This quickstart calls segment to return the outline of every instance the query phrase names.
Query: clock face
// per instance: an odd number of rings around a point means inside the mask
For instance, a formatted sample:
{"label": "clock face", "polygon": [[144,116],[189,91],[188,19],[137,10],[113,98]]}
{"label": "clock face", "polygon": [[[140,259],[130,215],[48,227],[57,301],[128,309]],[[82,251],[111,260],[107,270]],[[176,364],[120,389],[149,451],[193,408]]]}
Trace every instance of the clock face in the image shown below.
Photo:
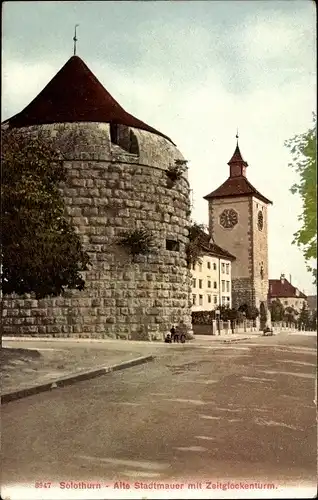
{"label": "clock face", "polygon": [[262,231],[264,223],[263,214],[260,210],[258,213],[258,222],[257,220],[258,225],[258,229],[261,231]]}
{"label": "clock face", "polygon": [[236,211],[232,209],[226,209],[221,213],[220,218],[220,224],[223,228],[230,229],[234,227],[238,222],[238,215]]}

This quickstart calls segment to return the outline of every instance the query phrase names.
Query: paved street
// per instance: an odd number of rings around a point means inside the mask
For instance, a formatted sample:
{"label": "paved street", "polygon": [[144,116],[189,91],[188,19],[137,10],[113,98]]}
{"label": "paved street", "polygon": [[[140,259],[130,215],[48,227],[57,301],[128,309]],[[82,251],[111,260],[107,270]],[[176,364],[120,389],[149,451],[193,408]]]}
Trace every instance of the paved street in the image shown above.
{"label": "paved street", "polygon": [[2,408],[2,485],[43,481],[119,481],[154,481],[248,480],[274,483],[278,486],[316,484],[316,424],[315,403],[316,340],[314,336],[282,335],[245,341],[238,344],[189,346],[163,345],[153,362],[61,389],[33,396],[8,404]]}

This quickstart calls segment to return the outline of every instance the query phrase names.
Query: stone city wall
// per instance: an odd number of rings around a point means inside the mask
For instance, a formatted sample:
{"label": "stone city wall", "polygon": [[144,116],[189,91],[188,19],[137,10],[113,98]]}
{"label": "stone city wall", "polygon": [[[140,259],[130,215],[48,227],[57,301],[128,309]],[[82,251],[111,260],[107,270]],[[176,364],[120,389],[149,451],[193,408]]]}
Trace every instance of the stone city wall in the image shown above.
{"label": "stone city wall", "polygon": [[[67,291],[63,296],[38,300],[11,296],[3,299],[3,334],[24,335],[96,337],[117,337],[139,339],[147,339],[157,335],[160,339],[172,325],[182,322],[191,328],[191,284],[190,273],[187,266],[185,248],[188,240],[189,211],[190,207],[188,182],[185,175],[171,187],[167,187],[167,177],[165,170],[177,159],[183,158],[174,145],[164,138],[145,131],[133,129],[138,141],[140,155],[130,154],[110,142],[108,124],[83,124],[49,125],[39,127],[31,127],[21,132],[34,133],[47,133],[56,138],[59,149],[68,156],[65,165],[69,176],[63,190],[66,206],[66,214],[74,225],[91,259],[91,268],[84,274],[86,281],[85,291]],[[118,245],[118,239],[134,228],[145,228],[151,231],[155,240],[155,252],[147,256],[138,256],[133,260],[126,250]],[[179,241],[179,251],[166,250],[166,239]]]}

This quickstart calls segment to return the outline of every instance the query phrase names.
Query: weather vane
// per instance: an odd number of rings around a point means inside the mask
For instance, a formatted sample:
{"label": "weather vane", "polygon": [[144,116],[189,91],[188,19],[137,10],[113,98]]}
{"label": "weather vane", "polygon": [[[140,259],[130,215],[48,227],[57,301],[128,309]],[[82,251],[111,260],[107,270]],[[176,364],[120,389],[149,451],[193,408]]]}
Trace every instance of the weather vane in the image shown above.
{"label": "weather vane", "polygon": [[80,25],[78,24],[75,25],[75,30],[73,39],[74,43],[74,57],[76,54],[76,43],[78,39],[77,39],[76,35],[77,27]]}

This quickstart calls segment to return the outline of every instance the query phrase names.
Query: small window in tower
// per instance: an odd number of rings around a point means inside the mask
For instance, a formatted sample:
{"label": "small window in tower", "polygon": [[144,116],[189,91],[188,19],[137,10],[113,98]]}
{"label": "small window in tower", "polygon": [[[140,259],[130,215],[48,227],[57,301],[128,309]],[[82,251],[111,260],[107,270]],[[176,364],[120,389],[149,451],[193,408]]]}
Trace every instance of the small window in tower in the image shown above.
{"label": "small window in tower", "polygon": [[257,223],[259,231],[262,231],[263,229],[264,223],[264,219],[262,211],[260,211],[259,210],[258,215]]}
{"label": "small window in tower", "polygon": [[112,123],[110,125],[110,134],[111,142],[118,145],[119,139],[119,128],[118,124]]}
{"label": "small window in tower", "polygon": [[139,148],[137,138],[133,131],[127,126],[122,124],[110,123],[110,133],[111,143],[117,145],[124,150],[130,153],[134,154],[139,155]]}
{"label": "small window in tower", "polygon": [[172,240],[166,240],[166,250],[173,251],[179,251],[180,245],[178,241]]}
{"label": "small window in tower", "polygon": [[132,130],[130,130],[130,153],[134,154],[139,155],[139,147],[138,142],[136,136]]}

